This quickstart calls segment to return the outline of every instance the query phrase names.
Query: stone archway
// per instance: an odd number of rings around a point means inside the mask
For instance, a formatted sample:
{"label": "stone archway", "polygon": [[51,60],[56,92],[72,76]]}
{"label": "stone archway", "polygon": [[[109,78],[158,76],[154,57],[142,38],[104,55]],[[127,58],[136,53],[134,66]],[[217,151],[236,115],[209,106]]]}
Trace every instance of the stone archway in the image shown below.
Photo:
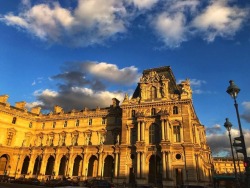
{"label": "stone archway", "polygon": [[6,154],[5,154],[1,156],[0,159],[0,175],[8,174],[7,173],[9,161],[9,156]]}
{"label": "stone archway", "polygon": [[148,179],[148,183],[154,184],[157,185],[160,183],[161,183],[162,179],[162,173],[161,162],[161,158],[157,155],[151,155],[150,159],[149,160],[149,168]]}
{"label": "stone archway", "polygon": [[107,178],[111,178],[113,177],[114,169],[114,160],[112,156],[109,155],[105,158],[104,163],[104,168],[103,177]]}
{"label": "stone archway", "polygon": [[58,175],[62,175],[65,176],[67,172],[66,173],[67,168],[66,170],[67,164],[67,158],[65,155],[61,158],[60,163],[59,171]]}
{"label": "stone archway", "polygon": [[21,170],[21,174],[25,175],[28,174],[28,170],[30,159],[28,156],[26,156],[23,162],[22,169]]}
{"label": "stone archway", "polygon": [[51,155],[48,159],[46,169],[45,175],[55,175],[53,173],[55,161],[55,158],[52,156]]}
{"label": "stone archway", "polygon": [[98,160],[96,156],[91,156],[90,160],[89,158],[88,171],[87,176],[90,177],[97,177],[98,173]]}
{"label": "stone archway", "polygon": [[41,166],[42,160],[41,156],[37,156],[37,158],[36,158],[33,170],[33,175],[34,175],[38,176],[40,173]]}
{"label": "stone archway", "polygon": [[81,175],[82,163],[82,157],[79,155],[77,155],[74,161],[73,169],[72,176],[80,176]]}

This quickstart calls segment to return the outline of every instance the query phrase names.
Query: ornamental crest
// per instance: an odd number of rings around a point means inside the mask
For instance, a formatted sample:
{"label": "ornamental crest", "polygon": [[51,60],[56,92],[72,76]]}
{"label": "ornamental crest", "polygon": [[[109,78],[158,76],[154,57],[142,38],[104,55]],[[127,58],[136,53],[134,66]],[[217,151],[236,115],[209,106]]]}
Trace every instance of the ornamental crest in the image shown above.
{"label": "ornamental crest", "polygon": [[160,80],[160,76],[155,72],[157,71],[152,71],[150,72],[149,73],[149,74],[143,76],[140,80],[141,83],[157,82],[161,81]]}

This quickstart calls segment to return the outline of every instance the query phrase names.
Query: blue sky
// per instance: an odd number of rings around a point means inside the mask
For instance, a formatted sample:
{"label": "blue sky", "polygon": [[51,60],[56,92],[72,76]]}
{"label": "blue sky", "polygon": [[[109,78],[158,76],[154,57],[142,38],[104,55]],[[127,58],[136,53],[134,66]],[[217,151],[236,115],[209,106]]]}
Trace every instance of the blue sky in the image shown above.
{"label": "blue sky", "polygon": [[171,66],[177,81],[189,78],[192,84],[194,105],[199,119],[207,128],[207,139],[212,149],[214,156],[221,155],[228,155],[229,150],[228,139],[224,126],[225,118],[228,117],[233,124],[233,137],[238,135],[237,121],[233,101],[226,92],[230,79],[234,80],[241,89],[238,99],[240,113],[247,146],[250,154],[250,87],[249,71],[250,67],[250,3],[246,1],[226,0],[187,0],[183,1],[171,0],[66,0],[59,1],[39,0],[25,0],[21,1],[11,0],[6,1],[0,0],[0,71],[0,95],[9,94],[9,103],[14,106],[17,101],[27,101],[27,108],[37,105],[42,105],[44,110],[50,110],[55,104],[64,107],[65,111],[75,108],[80,109],[86,107],[107,106],[111,105],[111,98],[116,97],[122,100],[125,93],[132,94],[144,69],[162,66]]}

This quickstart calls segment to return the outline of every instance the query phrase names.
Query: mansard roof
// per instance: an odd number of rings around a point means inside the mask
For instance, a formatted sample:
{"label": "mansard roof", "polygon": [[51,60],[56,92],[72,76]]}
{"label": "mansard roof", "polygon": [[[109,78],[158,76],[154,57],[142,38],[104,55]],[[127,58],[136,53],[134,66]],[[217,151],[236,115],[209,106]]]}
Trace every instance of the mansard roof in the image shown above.
{"label": "mansard roof", "polygon": [[[176,80],[170,66],[162,66],[164,67],[153,68],[144,70],[140,81],[137,86],[132,97],[132,98],[136,98],[140,96],[140,82],[141,84],[143,79],[144,80],[150,77],[153,79],[152,72],[154,76],[155,74],[156,80],[159,78],[158,82],[160,82],[162,78],[163,79],[168,79],[169,81],[169,92],[173,94],[180,94],[180,88],[178,84],[177,86]],[[148,81],[143,81],[146,82]]]}

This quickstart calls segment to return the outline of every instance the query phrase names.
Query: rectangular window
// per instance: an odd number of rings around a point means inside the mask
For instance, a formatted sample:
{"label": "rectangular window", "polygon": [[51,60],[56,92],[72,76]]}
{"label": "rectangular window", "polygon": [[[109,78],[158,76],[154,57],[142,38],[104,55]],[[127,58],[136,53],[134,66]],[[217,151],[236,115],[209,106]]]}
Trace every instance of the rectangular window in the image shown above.
{"label": "rectangular window", "polygon": [[151,110],[151,115],[156,115],[156,110],[157,109],[153,108]]}
{"label": "rectangular window", "polygon": [[54,136],[50,135],[52,136],[49,136],[48,143],[49,146],[53,146]]}
{"label": "rectangular window", "polygon": [[56,122],[53,122],[52,128],[55,128],[56,126]]}
{"label": "rectangular window", "polygon": [[16,124],[16,117],[13,117],[12,122],[12,124]]}
{"label": "rectangular window", "polygon": [[67,121],[65,121],[64,124],[64,128],[67,127]]}
{"label": "rectangular window", "polygon": [[176,142],[180,142],[181,141],[180,134],[180,126],[173,126],[173,128],[175,139]]}
{"label": "rectangular window", "polygon": [[29,128],[32,128],[32,122],[29,123]]}
{"label": "rectangular window", "polygon": [[135,110],[132,110],[131,115],[133,117],[135,117]]}
{"label": "rectangular window", "polygon": [[43,122],[42,125],[42,129],[46,128],[45,127],[45,122]]}
{"label": "rectangular window", "polygon": [[106,123],[106,118],[102,118],[102,125],[105,125]]}
{"label": "rectangular window", "polygon": [[8,132],[6,144],[8,146],[10,146],[13,138],[14,133],[12,132]]}
{"label": "rectangular window", "polygon": [[76,127],[78,127],[80,122],[77,118],[76,123]]}
{"label": "rectangular window", "polygon": [[135,128],[132,128],[131,130],[131,134],[130,141],[131,145],[136,144],[137,134],[137,132]]}
{"label": "rectangular window", "polygon": [[89,119],[89,125],[92,125],[92,119]]}
{"label": "rectangular window", "polygon": [[66,135],[61,135],[61,145],[64,146],[65,146]]}

